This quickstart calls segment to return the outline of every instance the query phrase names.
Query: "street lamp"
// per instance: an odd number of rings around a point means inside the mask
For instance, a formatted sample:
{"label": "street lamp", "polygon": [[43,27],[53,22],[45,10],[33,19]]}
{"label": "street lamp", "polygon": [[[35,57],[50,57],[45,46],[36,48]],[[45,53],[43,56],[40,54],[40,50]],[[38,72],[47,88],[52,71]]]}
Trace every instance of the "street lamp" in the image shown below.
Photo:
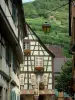
{"label": "street lamp", "polygon": [[47,22],[45,22],[42,26],[42,28],[44,32],[45,33],[49,33],[50,31],[51,25]]}

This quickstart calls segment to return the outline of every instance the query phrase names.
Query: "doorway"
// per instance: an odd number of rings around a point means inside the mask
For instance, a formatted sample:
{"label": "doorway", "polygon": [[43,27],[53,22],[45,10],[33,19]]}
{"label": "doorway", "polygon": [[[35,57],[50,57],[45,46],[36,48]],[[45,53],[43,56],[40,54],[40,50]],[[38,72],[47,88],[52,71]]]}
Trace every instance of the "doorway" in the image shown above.
{"label": "doorway", "polygon": [[39,95],[39,99],[37,100],[45,100],[45,96],[43,95]]}

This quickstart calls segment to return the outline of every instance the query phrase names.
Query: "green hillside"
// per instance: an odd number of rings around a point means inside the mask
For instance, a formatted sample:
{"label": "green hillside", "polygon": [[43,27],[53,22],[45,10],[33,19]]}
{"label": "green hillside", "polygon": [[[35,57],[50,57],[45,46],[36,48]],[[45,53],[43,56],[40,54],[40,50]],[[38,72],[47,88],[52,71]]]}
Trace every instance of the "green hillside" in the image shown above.
{"label": "green hillside", "polygon": [[[24,12],[25,14],[26,20],[32,28],[37,34],[43,42],[43,43],[47,44],[47,43],[51,44],[55,44],[59,45],[63,47],[63,52],[66,57],[70,57],[69,52],[70,41],[69,32],[69,28],[68,24],[69,26],[68,22],[69,24],[68,15],[69,17],[68,12],[68,4],[65,6],[61,7],[61,8],[54,11],[50,13],[47,12],[49,12],[68,2],[68,0],[36,0],[33,2],[23,4],[24,8]],[[50,33],[44,34],[44,32],[42,30],[42,24],[46,21],[48,21],[51,25],[51,29]]]}

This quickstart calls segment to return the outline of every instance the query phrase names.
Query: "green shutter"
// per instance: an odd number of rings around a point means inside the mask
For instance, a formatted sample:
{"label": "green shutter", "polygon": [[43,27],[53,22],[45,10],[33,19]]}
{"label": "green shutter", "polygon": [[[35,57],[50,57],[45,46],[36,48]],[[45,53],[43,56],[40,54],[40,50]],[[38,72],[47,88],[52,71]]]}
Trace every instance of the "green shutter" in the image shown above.
{"label": "green shutter", "polygon": [[16,100],[16,95],[15,91],[11,91],[11,95],[9,96],[11,96],[11,100]]}

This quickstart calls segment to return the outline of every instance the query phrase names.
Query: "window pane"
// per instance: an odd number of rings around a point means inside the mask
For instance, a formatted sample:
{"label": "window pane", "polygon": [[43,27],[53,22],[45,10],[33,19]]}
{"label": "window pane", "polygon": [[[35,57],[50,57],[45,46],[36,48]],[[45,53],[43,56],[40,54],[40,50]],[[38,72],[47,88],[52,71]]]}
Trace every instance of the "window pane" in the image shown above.
{"label": "window pane", "polygon": [[29,80],[25,78],[25,83],[29,82],[27,81]]}
{"label": "window pane", "polygon": [[52,71],[52,67],[49,67],[48,65],[47,71]]}
{"label": "window pane", "polygon": [[31,67],[29,67],[29,71],[31,71]]}
{"label": "window pane", "polygon": [[24,78],[24,74],[20,74],[20,78]]}
{"label": "window pane", "polygon": [[24,78],[20,78],[20,84],[23,85],[24,85]]}
{"label": "window pane", "polygon": [[31,61],[28,61],[28,65],[31,65]]}
{"label": "window pane", "polygon": [[46,61],[44,61],[44,65],[47,65],[48,62]]}
{"label": "window pane", "polygon": [[35,45],[35,42],[30,42],[30,45]]}
{"label": "window pane", "polygon": [[24,65],[27,65],[27,61],[24,61]]}
{"label": "window pane", "polygon": [[25,77],[27,77],[27,73],[26,72]]}
{"label": "window pane", "polygon": [[33,55],[38,55],[38,51],[34,51]]}
{"label": "window pane", "polygon": [[46,71],[46,66],[44,66],[44,71]]}
{"label": "window pane", "polygon": [[20,89],[24,89],[24,86],[20,86]]}
{"label": "window pane", "polygon": [[49,60],[52,60],[52,57],[49,57]]}
{"label": "window pane", "polygon": [[44,60],[48,60],[48,57],[44,57]]}
{"label": "window pane", "polygon": [[52,83],[52,79],[49,79],[49,83]]}
{"label": "window pane", "polygon": [[43,55],[44,54],[43,51],[40,51],[40,55]]}
{"label": "window pane", "polygon": [[49,60],[48,65],[52,65],[52,61],[50,61]]}
{"label": "window pane", "polygon": [[24,67],[24,71],[27,71],[27,67]]}
{"label": "window pane", "polygon": [[28,57],[28,60],[30,60],[30,57]]}
{"label": "window pane", "polygon": [[31,57],[31,60],[34,60],[34,57]]}
{"label": "window pane", "polygon": [[49,77],[52,77],[52,73],[50,73]]}
{"label": "window pane", "polygon": [[24,87],[24,89],[27,89],[27,84],[25,84]]}
{"label": "window pane", "polygon": [[29,85],[29,89],[32,89],[32,87],[33,86]]}
{"label": "window pane", "polygon": [[31,84],[31,79],[29,79],[29,83]]}
{"label": "window pane", "polygon": [[43,57],[36,57],[35,60],[35,67],[39,67],[37,66],[42,67],[43,67]]}
{"label": "window pane", "polygon": [[52,89],[52,84],[48,84],[48,89]]}

